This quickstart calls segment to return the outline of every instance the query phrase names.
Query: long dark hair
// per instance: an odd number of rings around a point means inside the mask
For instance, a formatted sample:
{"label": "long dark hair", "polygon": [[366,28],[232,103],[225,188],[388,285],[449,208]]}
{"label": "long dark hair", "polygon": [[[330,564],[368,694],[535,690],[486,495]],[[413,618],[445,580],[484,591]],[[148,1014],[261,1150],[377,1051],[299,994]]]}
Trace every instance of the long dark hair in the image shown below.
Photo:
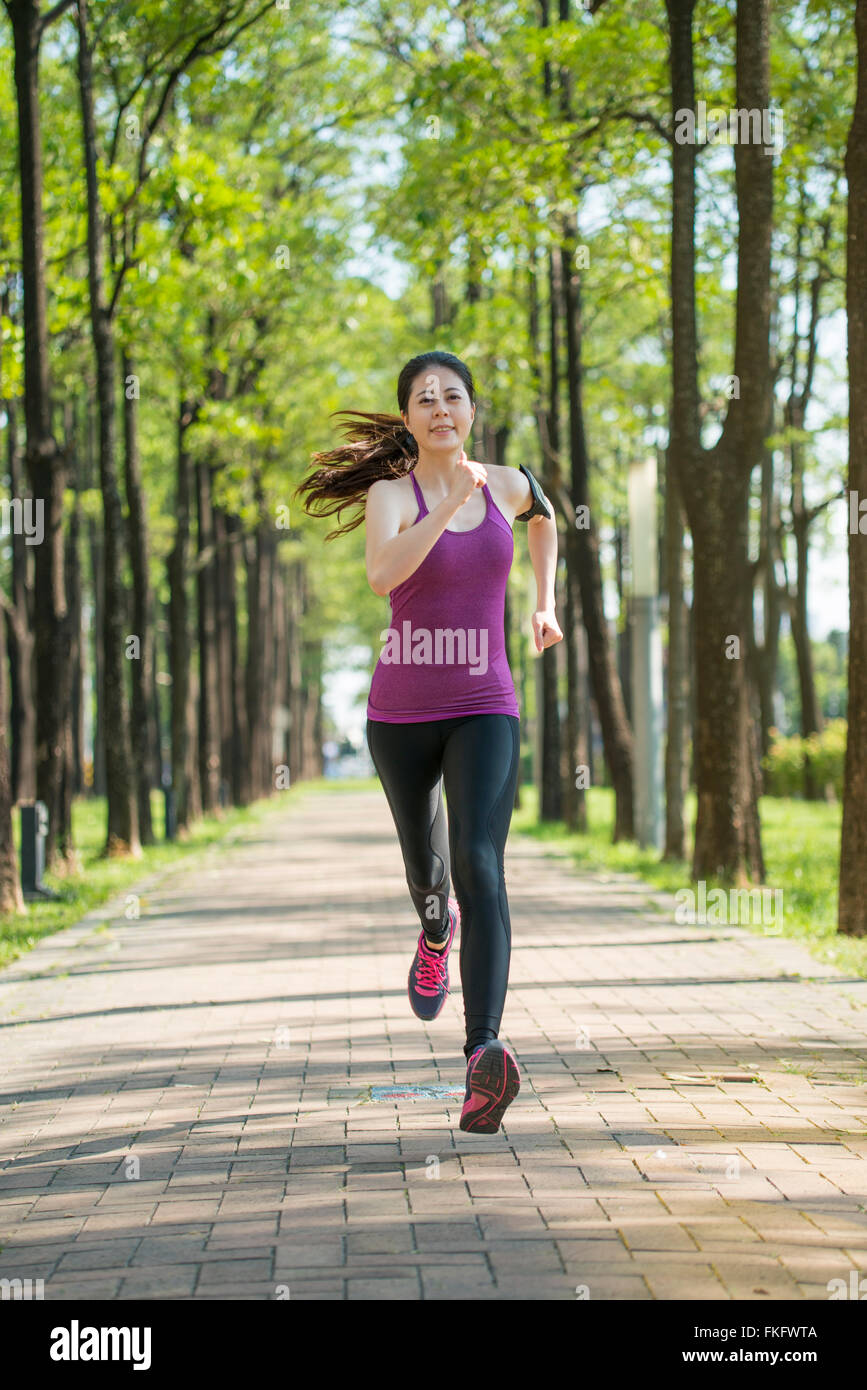
{"label": "long dark hair", "polygon": [[[399,415],[342,410],[333,412],[334,416],[344,417],[345,422],[339,427],[348,441],[334,449],[312,454],[314,469],[295,490],[295,496],[307,496],[302,508],[310,515],[321,516],[340,515],[344,509],[354,504],[360,506],[357,514],[326,536],[326,541],[355,529],[363,520],[366,491],[378,479],[399,477],[411,471],[418,457],[417,444]],[[406,363],[398,376],[397,397],[400,410],[406,412],[412,383],[420,373],[433,366],[449,367],[460,377],[468,392],[471,404],[475,403],[474,383],[469,368],[456,356],[446,351],[434,350],[416,356]]]}

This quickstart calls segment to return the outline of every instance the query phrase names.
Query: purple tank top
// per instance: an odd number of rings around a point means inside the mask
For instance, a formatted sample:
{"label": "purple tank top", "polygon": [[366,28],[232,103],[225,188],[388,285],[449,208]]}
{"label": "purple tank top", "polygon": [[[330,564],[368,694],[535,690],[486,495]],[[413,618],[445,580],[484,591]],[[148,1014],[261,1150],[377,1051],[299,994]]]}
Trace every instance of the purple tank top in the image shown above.
{"label": "purple tank top", "polygon": [[[396,723],[437,720],[478,713],[500,713],[519,717],[517,697],[505,650],[504,613],[506,585],[515,550],[512,530],[484,484],[486,511],[482,524],[467,533],[444,531],[414,573],[390,592],[391,624],[381,635],[381,653],[372,677],[367,710],[369,720]],[[420,508],[413,526],[428,513],[419,485],[411,472],[410,476]]]}

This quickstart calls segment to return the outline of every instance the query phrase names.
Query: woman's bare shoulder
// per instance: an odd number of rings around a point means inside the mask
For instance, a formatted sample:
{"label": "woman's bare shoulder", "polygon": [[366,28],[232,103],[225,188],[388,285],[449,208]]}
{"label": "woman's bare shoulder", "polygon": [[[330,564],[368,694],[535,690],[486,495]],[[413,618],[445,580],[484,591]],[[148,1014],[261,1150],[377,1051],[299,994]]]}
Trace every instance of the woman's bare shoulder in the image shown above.
{"label": "woman's bare shoulder", "polygon": [[412,518],[407,515],[410,509],[410,499],[414,500],[412,487],[408,474],[396,477],[376,479],[367,490],[367,508],[374,507],[378,510],[384,510],[399,517],[400,529],[411,523]]}

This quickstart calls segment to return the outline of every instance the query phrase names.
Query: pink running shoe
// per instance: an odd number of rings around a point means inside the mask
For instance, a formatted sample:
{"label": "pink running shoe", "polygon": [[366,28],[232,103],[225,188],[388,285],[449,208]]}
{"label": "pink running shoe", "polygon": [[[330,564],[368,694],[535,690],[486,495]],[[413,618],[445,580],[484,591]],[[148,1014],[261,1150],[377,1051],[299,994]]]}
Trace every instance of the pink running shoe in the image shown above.
{"label": "pink running shoe", "polygon": [[415,956],[409,971],[407,992],[413,1012],[424,1021],[431,1021],[437,1017],[444,1006],[449,989],[448,957],[460,918],[460,912],[456,899],[449,898],[448,906],[450,929],[447,945],[442,951],[434,951],[427,946],[423,929],[420,935]]}
{"label": "pink running shoe", "polygon": [[516,1059],[510,1049],[498,1039],[481,1045],[471,1053],[467,1067],[467,1089],[459,1126],[462,1131],[493,1134],[499,1129],[503,1114],[520,1089],[520,1075]]}

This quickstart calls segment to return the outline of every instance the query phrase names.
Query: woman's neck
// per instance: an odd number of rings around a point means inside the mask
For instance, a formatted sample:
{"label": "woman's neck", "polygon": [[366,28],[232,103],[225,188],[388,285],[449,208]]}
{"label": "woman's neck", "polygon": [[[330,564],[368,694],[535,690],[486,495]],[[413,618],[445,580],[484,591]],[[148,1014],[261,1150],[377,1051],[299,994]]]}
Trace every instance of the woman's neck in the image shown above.
{"label": "woman's neck", "polygon": [[413,470],[419,482],[436,485],[439,481],[447,489],[451,486],[458,463],[467,457],[464,450],[460,447],[452,451],[435,454],[419,449],[418,458]]}

